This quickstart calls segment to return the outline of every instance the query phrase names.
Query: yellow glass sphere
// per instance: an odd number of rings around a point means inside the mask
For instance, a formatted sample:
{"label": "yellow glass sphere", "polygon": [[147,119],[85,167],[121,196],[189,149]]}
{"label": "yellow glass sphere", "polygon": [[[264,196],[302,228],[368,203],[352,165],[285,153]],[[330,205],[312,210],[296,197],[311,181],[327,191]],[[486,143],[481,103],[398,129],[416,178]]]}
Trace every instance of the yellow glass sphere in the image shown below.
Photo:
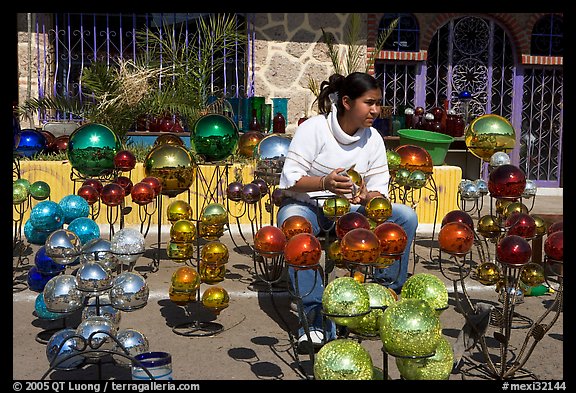
{"label": "yellow glass sphere", "polygon": [[334,219],[338,218],[349,212],[350,212],[350,204],[349,200],[343,197],[336,196],[328,198],[324,201],[323,208],[323,212],[325,216],[329,218]]}
{"label": "yellow glass sphere", "polygon": [[545,283],[545,275],[543,266],[534,262],[530,262],[522,267],[520,274],[520,281],[526,285],[530,287],[536,286]]}
{"label": "yellow glass sphere", "polygon": [[195,291],[191,292],[187,292],[179,291],[175,290],[172,286],[169,289],[169,296],[170,300],[178,305],[184,306],[191,302],[195,301],[197,296]]}
{"label": "yellow glass sphere", "polygon": [[187,219],[181,219],[173,223],[170,229],[170,238],[172,242],[177,243],[188,243],[193,242],[196,238],[196,228],[195,224],[191,221]]}
{"label": "yellow glass sphere", "polygon": [[372,220],[379,224],[383,222],[389,218],[392,214],[392,205],[390,200],[383,196],[381,197],[375,197],[370,200],[365,206],[366,212],[367,217]]}
{"label": "yellow glass sphere", "polygon": [[217,286],[213,286],[208,288],[203,292],[202,297],[202,304],[207,308],[211,310],[216,314],[218,314],[223,310],[229,306],[230,299],[228,292],[224,288]]}
{"label": "yellow glass sphere", "polygon": [[192,208],[188,202],[181,200],[174,200],[168,205],[167,210],[167,215],[168,221],[172,224],[179,220],[192,220],[193,212]]}
{"label": "yellow glass sphere", "polygon": [[192,292],[197,290],[200,284],[200,276],[194,268],[187,266],[182,266],[176,270],[173,274],[171,278],[171,286],[175,291],[184,292]]}
{"label": "yellow glass sphere", "polygon": [[228,262],[229,256],[229,251],[227,246],[219,241],[210,241],[202,247],[201,254],[201,258],[204,262],[212,264],[224,264]]}
{"label": "yellow glass sphere", "polygon": [[223,236],[224,229],[224,225],[218,225],[220,224],[212,225],[207,225],[200,221],[198,227],[198,231],[199,237],[204,239],[210,241],[216,240]]}
{"label": "yellow glass sphere", "polygon": [[537,215],[532,215],[535,221],[536,227],[536,231],[535,236],[537,237],[541,237],[547,233],[547,226],[546,222],[541,216]]}
{"label": "yellow glass sphere", "polygon": [[465,134],[465,143],[471,153],[486,162],[490,162],[490,159],[494,153],[499,152],[510,153],[516,144],[515,131],[511,123],[504,117],[494,114],[486,114],[477,117],[467,126]]}
{"label": "yellow glass sphere", "polygon": [[499,281],[501,276],[501,272],[499,267],[496,263],[490,262],[482,262],[476,269],[476,280],[480,282],[481,284],[486,285],[494,285]]}
{"label": "yellow glass sphere", "polygon": [[199,266],[199,270],[200,278],[201,282],[208,284],[213,284],[221,282],[225,279],[225,275],[227,270],[225,264],[208,263],[200,259]]}

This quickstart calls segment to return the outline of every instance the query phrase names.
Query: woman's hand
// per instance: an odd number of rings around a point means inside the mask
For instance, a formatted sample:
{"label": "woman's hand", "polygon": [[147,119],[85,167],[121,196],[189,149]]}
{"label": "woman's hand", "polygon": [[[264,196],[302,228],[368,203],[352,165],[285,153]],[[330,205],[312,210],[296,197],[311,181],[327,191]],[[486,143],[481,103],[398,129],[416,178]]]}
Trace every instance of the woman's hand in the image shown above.
{"label": "woman's hand", "polygon": [[350,178],[346,173],[344,168],[336,168],[325,177],[324,182],[324,186],[326,190],[339,195],[352,194],[353,190],[355,186]]}

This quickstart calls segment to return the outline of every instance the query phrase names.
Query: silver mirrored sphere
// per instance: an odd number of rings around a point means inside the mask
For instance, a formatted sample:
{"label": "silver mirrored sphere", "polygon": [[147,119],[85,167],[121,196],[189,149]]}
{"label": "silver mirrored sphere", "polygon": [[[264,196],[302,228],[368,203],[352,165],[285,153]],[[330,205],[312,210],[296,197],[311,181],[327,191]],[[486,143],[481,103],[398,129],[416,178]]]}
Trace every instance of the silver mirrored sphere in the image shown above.
{"label": "silver mirrored sphere", "polygon": [[270,134],[261,140],[255,150],[255,157],[257,161],[256,166],[256,171],[258,172],[258,176],[264,180],[269,184],[274,185],[279,183],[279,174],[281,173],[284,163],[292,138],[290,135],[282,134]]}
{"label": "silver mirrored sphere", "polygon": [[487,182],[483,179],[479,179],[481,178],[477,179],[474,182],[478,190],[481,195],[485,195],[488,194],[489,190],[488,191],[488,186]]}
{"label": "silver mirrored sphere", "polygon": [[104,317],[111,321],[116,331],[119,329],[120,324],[122,315],[122,311],[116,309],[109,304],[97,305],[92,300],[91,304],[90,304],[83,308],[82,313],[82,319],[84,320],[94,316],[99,316]]}
{"label": "silver mirrored sphere", "polygon": [[466,179],[462,179],[459,184],[458,187],[458,191],[461,193],[468,185],[473,183],[472,180]]}
{"label": "silver mirrored sphere", "polygon": [[137,230],[130,228],[123,228],[115,233],[112,237],[111,242],[111,252],[117,257],[120,262],[130,264],[136,262],[139,257],[142,256],[145,251],[145,240],[144,235]]}
{"label": "silver mirrored sphere", "polygon": [[[506,292],[508,293],[510,303],[519,304],[523,303],[524,301],[524,293],[520,288],[508,287]],[[500,290],[499,302],[504,304],[506,300],[505,298],[505,294],[504,290]]]}
{"label": "silver mirrored sphere", "polygon": [[467,200],[475,200],[479,198],[480,197],[480,193],[475,183],[471,182],[467,184],[466,184],[462,187],[461,194],[462,199]]}
{"label": "silver mirrored sphere", "polygon": [[68,265],[77,262],[82,252],[82,244],[78,235],[67,229],[59,229],[52,232],[47,238],[45,242],[45,252],[47,256],[51,258],[57,263],[64,265]]}
{"label": "silver mirrored sphere", "polygon": [[53,277],[46,283],[43,291],[44,295],[44,300],[47,310],[53,312],[68,313],[79,309],[83,304],[85,296],[76,286],[76,278],[72,275],[66,274]]}
{"label": "silver mirrored sphere", "polygon": [[493,167],[497,167],[503,165],[507,165],[511,163],[511,161],[510,156],[506,153],[501,151],[499,152],[495,152],[490,158],[489,166]]}
{"label": "silver mirrored sphere", "polygon": [[51,336],[46,345],[46,355],[50,365],[59,370],[69,370],[77,367],[84,363],[85,359],[77,344],[76,333],[75,329],[67,328],[58,331]]}
{"label": "silver mirrored sphere", "polygon": [[537,187],[535,182],[531,179],[527,179],[526,182],[525,188],[521,196],[528,199],[536,196],[537,191]]}
{"label": "silver mirrored sphere", "polygon": [[114,348],[115,344],[113,337],[115,337],[116,331],[113,324],[109,319],[102,316],[92,316],[83,320],[76,329],[76,334],[84,339],[87,346],[83,355],[90,358],[99,357],[105,354],[104,350],[111,350]]}
{"label": "silver mirrored sphere", "polygon": [[[134,357],[139,354],[149,351],[149,342],[145,335],[138,331],[133,329],[123,329],[117,333],[116,338],[118,342],[115,348],[115,352],[123,354],[132,357]],[[122,357],[118,357],[121,363],[128,364],[132,363],[129,359]]]}
{"label": "silver mirrored sphere", "polygon": [[139,274],[131,272],[123,272],[114,279],[112,288],[109,293],[111,305],[116,308],[123,311],[130,311],[144,307],[147,303],[149,295],[149,288],[144,278]]}
{"label": "silver mirrored sphere", "polygon": [[93,295],[99,295],[110,289],[112,286],[112,275],[101,265],[97,262],[93,261],[86,261],[78,269],[76,273],[76,287],[81,291],[90,293]]}

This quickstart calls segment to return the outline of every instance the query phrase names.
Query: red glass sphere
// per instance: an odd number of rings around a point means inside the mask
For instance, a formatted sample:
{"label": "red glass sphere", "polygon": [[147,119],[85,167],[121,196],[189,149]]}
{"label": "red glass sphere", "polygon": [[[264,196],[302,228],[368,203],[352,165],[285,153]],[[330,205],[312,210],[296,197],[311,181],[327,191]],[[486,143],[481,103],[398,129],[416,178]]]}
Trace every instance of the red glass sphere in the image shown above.
{"label": "red glass sphere", "polygon": [[100,180],[92,178],[90,178],[83,181],[82,186],[89,185],[95,188],[98,193],[101,194],[103,187],[104,187],[102,182]]}
{"label": "red glass sphere", "polygon": [[116,183],[107,183],[103,188],[100,196],[102,203],[108,206],[115,206],[120,205],[123,201],[125,196],[125,192],[124,188],[120,185]]}
{"label": "red glass sphere", "polygon": [[370,229],[370,223],[367,217],[357,212],[348,212],[337,219],[335,228],[336,236],[341,240],[345,234],[349,231],[353,229],[360,228]]}
{"label": "red glass sphere", "polygon": [[230,183],[229,183],[226,189],[226,197],[230,200],[235,202],[239,202],[243,200],[242,194],[243,184],[240,182],[232,182]]}
{"label": "red glass sphere", "polygon": [[129,177],[125,176],[118,176],[114,179],[114,183],[119,184],[120,186],[124,188],[125,194],[126,195],[130,195],[131,192],[133,187],[133,183],[132,181]]}
{"label": "red glass sphere", "polygon": [[139,182],[133,186],[130,194],[133,202],[139,205],[145,205],[153,201],[155,195],[154,190],[150,184],[145,182]]}
{"label": "red glass sphere", "polygon": [[278,188],[275,188],[271,195],[271,199],[274,205],[278,207],[281,206],[282,201],[283,197],[283,193],[282,189]]}
{"label": "red glass sphere", "polygon": [[400,156],[400,163],[399,167],[407,170],[411,172],[415,170],[420,170],[425,173],[433,173],[433,162],[431,156],[425,148],[419,146],[406,144],[397,147],[395,150]]}
{"label": "red glass sphere", "polygon": [[155,196],[159,195],[161,193],[162,189],[162,185],[161,181],[157,177],[151,176],[142,179],[141,181],[147,183],[151,185],[154,191]]}
{"label": "red glass sphere", "polygon": [[380,255],[380,240],[373,231],[363,228],[357,228],[349,231],[344,235],[340,242],[340,250],[343,258],[348,262],[363,264],[370,264],[376,262],[376,261]]}
{"label": "red glass sphere", "polygon": [[261,197],[261,193],[260,188],[257,184],[253,183],[248,183],[243,186],[242,191],[242,199],[245,203],[252,204],[253,204],[259,201]]}
{"label": "red glass sphere", "polygon": [[258,252],[264,254],[277,254],[283,252],[287,242],[286,236],[281,229],[275,226],[268,225],[262,227],[255,233],[254,238],[254,249]]}
{"label": "red glass sphere", "polygon": [[95,203],[99,200],[100,196],[99,192],[93,186],[89,185],[83,185],[78,189],[77,194],[83,198],[87,201],[89,205],[91,205]]}
{"label": "red glass sphere", "polygon": [[526,178],[521,169],[514,165],[510,164],[504,164],[496,167],[490,172],[488,180],[488,189],[491,196],[495,198],[508,198],[508,199],[521,197],[526,185]]}
{"label": "red glass sphere", "polygon": [[119,170],[127,172],[135,168],[136,164],[136,157],[131,151],[127,150],[119,150],[114,157],[114,167]]}
{"label": "red glass sphere", "polygon": [[50,151],[53,151],[53,144],[56,138],[54,134],[49,131],[45,130],[41,130],[40,133],[45,136],[46,142],[46,149]]}
{"label": "red glass sphere", "polygon": [[463,255],[469,252],[474,242],[474,233],[467,224],[460,222],[450,222],[441,227],[439,232],[438,239],[441,250],[454,255]]}
{"label": "red glass sphere", "polygon": [[507,235],[498,242],[496,249],[496,257],[499,262],[510,265],[514,267],[523,265],[529,262],[532,254],[532,250],[528,241],[522,237],[517,235]]}
{"label": "red glass sphere", "polygon": [[380,241],[380,245],[381,255],[392,256],[400,255],[404,253],[407,245],[408,239],[405,230],[398,224],[390,222],[384,222],[376,227],[373,231]]}
{"label": "red glass sphere", "polygon": [[547,235],[549,236],[553,233],[557,231],[563,231],[563,221],[556,221],[549,226],[547,230]]}
{"label": "red glass sphere", "polygon": [[303,269],[314,269],[318,267],[319,262],[322,252],[322,247],[320,242],[313,234],[307,233],[301,233],[294,236],[287,241],[284,251],[285,262],[298,270]]}
{"label": "red glass sphere", "polygon": [[462,210],[452,210],[446,214],[442,220],[441,227],[450,222],[460,222],[465,224],[469,226],[472,231],[474,231],[474,222],[470,214]]}
{"label": "red glass sphere", "polygon": [[507,235],[517,235],[522,237],[526,239],[530,239],[536,236],[536,222],[534,218],[529,214],[525,213],[513,213],[507,218],[505,222],[505,226],[508,227]]}
{"label": "red glass sphere", "polygon": [[563,261],[563,230],[557,230],[551,234],[547,237],[544,243],[544,251],[547,257],[557,261]]}
{"label": "red glass sphere", "polygon": [[258,178],[256,179],[254,179],[251,183],[258,185],[258,186],[260,189],[260,196],[262,197],[268,194],[269,192],[269,188],[267,183],[264,179]]}
{"label": "red glass sphere", "polygon": [[302,216],[296,215],[288,218],[282,223],[281,228],[282,231],[288,240],[297,234],[302,233],[308,233],[313,234],[312,225],[309,220]]}
{"label": "red glass sphere", "polygon": [[70,137],[70,135],[61,135],[57,137],[56,137],[51,146],[51,150],[55,152],[59,153],[67,151],[69,143]]}

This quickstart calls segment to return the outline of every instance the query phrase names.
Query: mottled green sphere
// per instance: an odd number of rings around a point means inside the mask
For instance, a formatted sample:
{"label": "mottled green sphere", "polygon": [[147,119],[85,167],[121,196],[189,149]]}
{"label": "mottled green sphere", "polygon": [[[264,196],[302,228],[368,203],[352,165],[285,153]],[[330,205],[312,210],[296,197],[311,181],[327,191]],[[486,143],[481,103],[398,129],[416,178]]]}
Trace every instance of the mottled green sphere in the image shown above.
{"label": "mottled green sphere", "polygon": [[40,200],[38,201],[44,200],[50,197],[51,188],[50,188],[49,184],[43,181],[36,181],[30,185],[30,193],[32,197],[36,200]]}
{"label": "mottled green sphere", "polygon": [[14,180],[14,184],[20,184],[24,186],[28,191],[30,190],[30,186],[31,184],[29,180],[23,178],[19,178],[19,179]]}
{"label": "mottled green sphere", "polygon": [[390,170],[395,170],[399,168],[400,166],[401,161],[401,157],[399,153],[394,150],[391,150],[387,149],[386,152],[389,169]]}
{"label": "mottled green sphere", "polygon": [[396,301],[389,289],[378,283],[371,282],[362,284],[369,294],[371,311],[366,315],[361,317],[351,326],[348,328],[354,333],[368,337],[379,337],[379,320],[383,314],[384,310],[390,305]]}
{"label": "mottled green sphere", "polygon": [[336,339],[325,344],[318,352],[315,359],[313,368],[315,380],[372,380],[374,375],[372,358],[368,352],[361,344],[354,340],[348,339]]}
{"label": "mottled green sphere", "polygon": [[338,325],[347,326],[354,325],[363,316],[370,312],[370,297],[364,285],[360,283],[351,277],[339,277],[330,282],[324,290],[322,300],[323,310],[326,315]]}
{"label": "mottled green sphere", "polygon": [[409,277],[403,286],[401,294],[403,299],[419,299],[426,300],[430,305],[439,314],[443,311],[448,308],[448,294],[447,287],[441,279],[435,275],[428,273],[418,273]]}
{"label": "mottled green sphere", "polygon": [[385,351],[393,356],[400,357],[425,357],[433,355],[441,337],[441,327],[439,318],[437,314],[427,301],[419,299],[407,299],[403,298],[385,309],[383,315],[380,319],[380,337]]}
{"label": "mottled green sphere", "polygon": [[13,204],[16,205],[20,204],[27,200],[27,199],[29,195],[29,191],[27,187],[23,184],[21,183],[13,182]]}
{"label": "mottled green sphere", "polygon": [[401,358],[396,358],[396,364],[401,375],[406,380],[448,380],[453,368],[454,356],[453,349],[449,341],[443,335],[439,341],[434,355],[430,357],[421,359]]}

